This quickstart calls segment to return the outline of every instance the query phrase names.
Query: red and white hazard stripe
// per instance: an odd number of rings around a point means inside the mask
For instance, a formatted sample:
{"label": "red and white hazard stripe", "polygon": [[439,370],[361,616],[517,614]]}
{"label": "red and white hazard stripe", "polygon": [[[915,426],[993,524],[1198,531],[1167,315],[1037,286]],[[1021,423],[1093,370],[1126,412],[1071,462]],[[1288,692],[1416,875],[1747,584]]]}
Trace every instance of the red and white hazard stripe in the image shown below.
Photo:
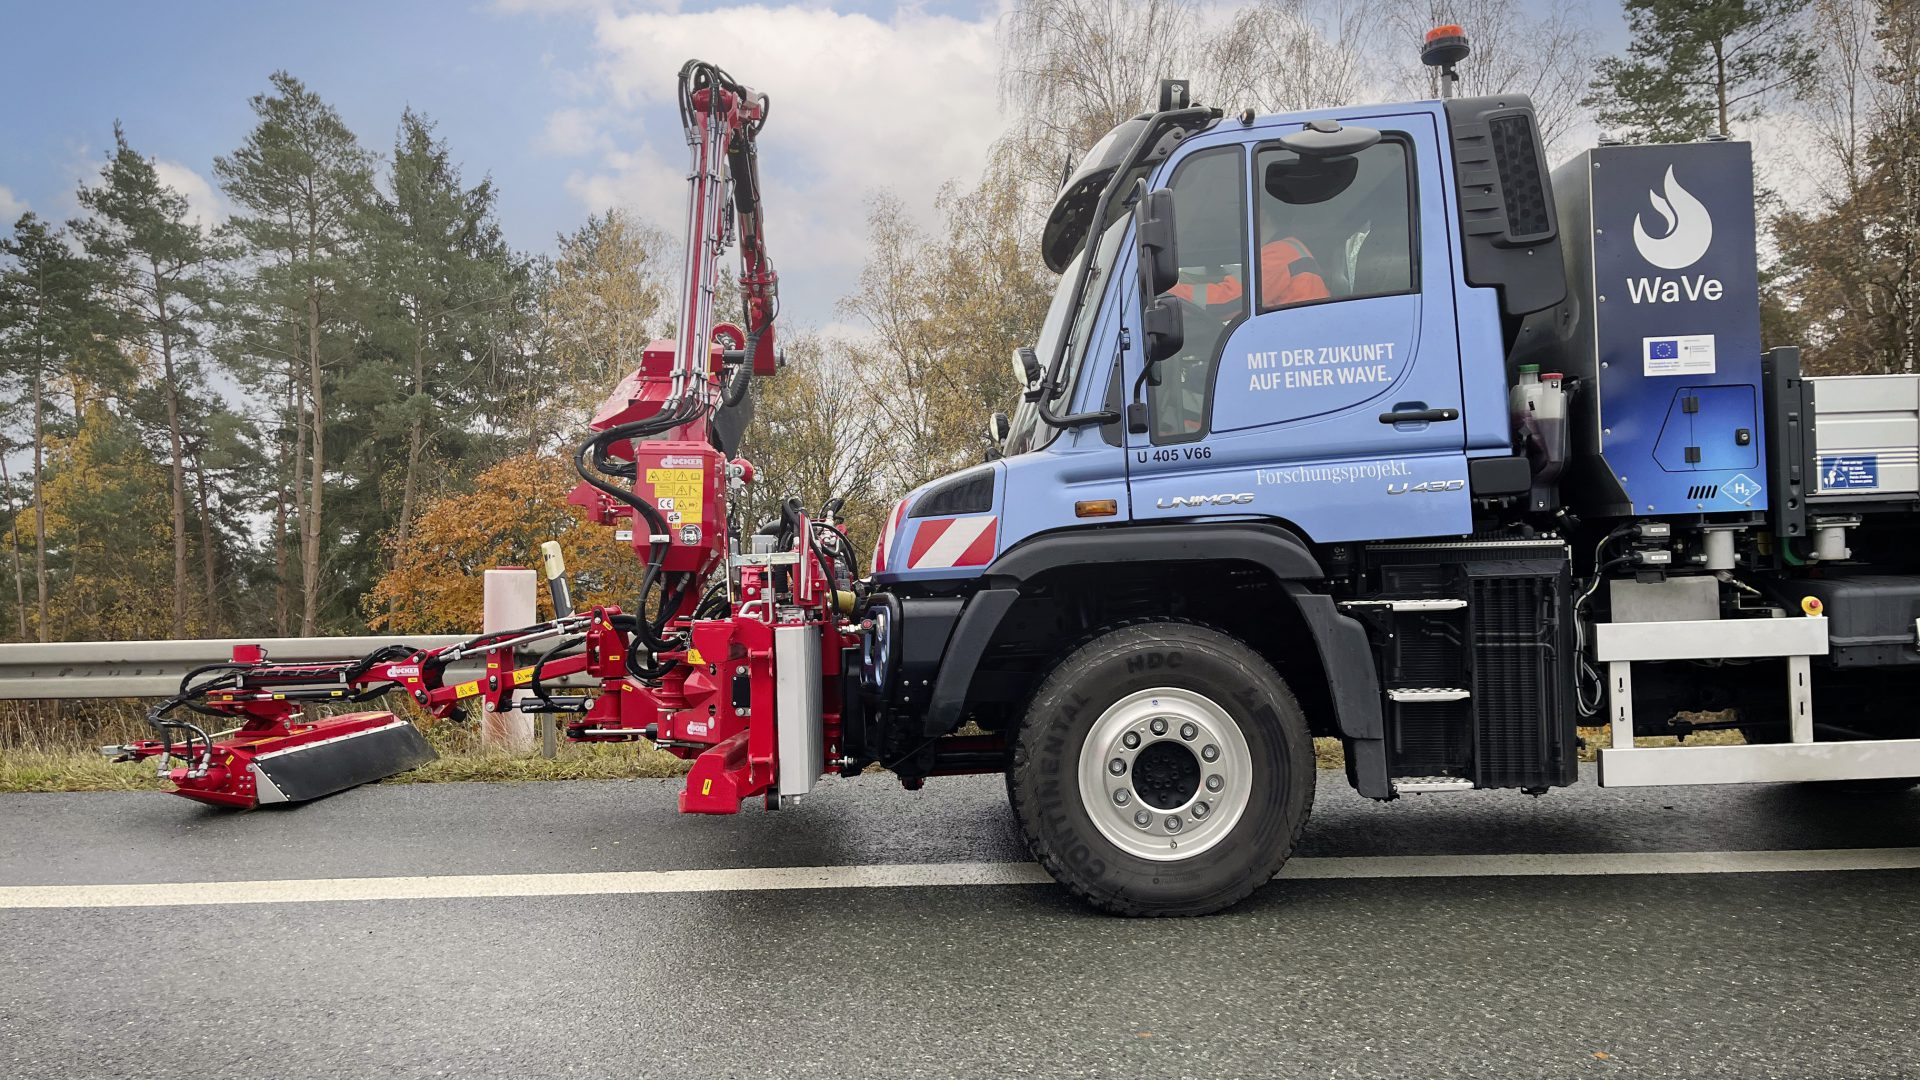
{"label": "red and white hazard stripe", "polygon": [[875,573],[885,572],[888,565],[888,556],[906,511],[907,501],[903,499],[897,502],[895,508],[889,516],[875,547],[873,569]]}
{"label": "red and white hazard stripe", "polygon": [[997,517],[993,515],[973,515],[940,520],[928,520],[921,523],[914,536],[908,556],[908,569],[929,569],[984,565],[990,561],[994,553],[997,535]]}

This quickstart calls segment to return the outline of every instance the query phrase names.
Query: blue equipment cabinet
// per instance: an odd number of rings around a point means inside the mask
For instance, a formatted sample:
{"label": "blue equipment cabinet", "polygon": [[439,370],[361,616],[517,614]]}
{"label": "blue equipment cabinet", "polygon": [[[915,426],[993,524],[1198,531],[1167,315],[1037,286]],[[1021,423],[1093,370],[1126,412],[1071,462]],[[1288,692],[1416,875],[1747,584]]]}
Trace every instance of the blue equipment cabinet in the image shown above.
{"label": "blue equipment cabinet", "polygon": [[1575,508],[1602,516],[1652,516],[1765,510],[1767,501],[1751,147],[1737,141],[1675,145],[1605,146],[1585,151],[1553,173],[1570,288],[1568,302],[1554,315],[1565,372],[1581,381],[1571,412],[1574,458],[1571,482],[1562,486]]}

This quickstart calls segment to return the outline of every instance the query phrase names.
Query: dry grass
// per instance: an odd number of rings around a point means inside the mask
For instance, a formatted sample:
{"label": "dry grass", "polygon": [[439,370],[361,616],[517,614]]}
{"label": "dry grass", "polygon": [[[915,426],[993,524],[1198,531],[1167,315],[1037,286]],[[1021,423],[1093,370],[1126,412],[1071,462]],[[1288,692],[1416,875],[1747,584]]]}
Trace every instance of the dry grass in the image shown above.
{"label": "dry grass", "polygon": [[[99,755],[96,746],[152,737],[143,720],[145,707],[139,702],[66,703],[32,712],[0,713],[0,792],[147,791],[169,787],[156,778],[154,762],[114,763]],[[569,744],[562,739],[553,760],[542,759],[537,752],[509,753],[481,749],[476,726],[432,721],[422,731],[441,757],[425,766],[387,779],[388,784],[472,781],[500,782],[650,778],[683,775],[688,764],[646,744]]]}
{"label": "dry grass", "polygon": [[[454,751],[420,768],[390,778],[384,783],[506,782],[651,778],[684,774],[688,764],[647,745],[562,745],[553,760],[542,759],[537,752],[520,754],[472,751]],[[25,792],[128,791],[167,790],[167,785],[155,778],[153,762],[113,763],[95,753],[71,750],[0,750],[0,793]]]}
{"label": "dry grass", "polygon": [[[1737,729],[1715,729],[1698,731],[1684,738],[1669,736],[1638,736],[1634,741],[1638,748],[1668,747],[1681,745],[1692,746],[1743,745],[1746,741]],[[1578,728],[1583,744],[1580,753],[1580,761],[1596,761],[1596,750],[1611,747],[1611,728],[1606,726]]]}
{"label": "dry grass", "polygon": [[35,750],[0,750],[0,792],[101,791],[155,790],[161,787],[151,763],[113,763],[98,754],[74,750]]}
{"label": "dry grass", "polygon": [[[1720,729],[1695,732],[1684,739],[1670,736],[1650,737],[1643,736],[1636,739],[1637,745],[1643,748],[1676,746],[1739,745],[1745,741],[1737,730]],[[1578,753],[1580,761],[1591,762],[1596,760],[1597,750],[1611,746],[1611,729],[1606,726],[1577,728],[1582,744]],[[1340,740],[1332,738],[1318,738],[1314,740],[1316,762],[1319,768],[1330,770],[1344,769],[1344,754]]]}
{"label": "dry grass", "polygon": [[670,777],[685,774],[688,763],[644,744],[560,746],[553,761],[542,758],[537,753],[513,754],[495,752],[450,754],[414,770],[390,778],[387,783],[508,782],[568,780],[599,780]]}
{"label": "dry grass", "polygon": [[[99,791],[159,790],[165,786],[154,778],[153,763],[111,763],[92,749],[99,744],[146,737],[146,731],[131,703],[106,703],[91,711],[74,710],[60,723],[44,719],[32,726],[31,738],[22,738],[26,724],[13,729],[14,738],[0,745],[0,792]],[[533,753],[511,754],[479,749],[476,729],[438,722],[424,731],[442,757],[424,767],[387,779],[386,783],[505,782],[655,778],[683,775],[688,763],[644,744],[560,745],[553,761]],[[1316,762],[1320,769],[1343,770],[1344,757],[1339,739],[1314,739]],[[1581,761],[1593,761],[1597,750],[1610,744],[1610,728],[1581,727]],[[1699,731],[1684,740],[1685,745],[1736,745],[1743,741],[1736,730]],[[1677,745],[1683,742],[1671,736],[1638,739],[1642,747]]]}

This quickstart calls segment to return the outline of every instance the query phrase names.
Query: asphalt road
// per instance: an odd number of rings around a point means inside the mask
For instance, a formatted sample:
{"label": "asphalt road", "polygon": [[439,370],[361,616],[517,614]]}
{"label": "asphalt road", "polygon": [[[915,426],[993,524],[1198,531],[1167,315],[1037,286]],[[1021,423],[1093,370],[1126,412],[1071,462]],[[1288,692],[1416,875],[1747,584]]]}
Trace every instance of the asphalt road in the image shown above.
{"label": "asphalt road", "polygon": [[[1887,1077],[1920,1074],[1920,869],[1819,872],[1278,880],[1231,913],[1197,921],[1125,921],[1091,915],[1045,884],[24,909],[0,907],[0,1077],[857,1076],[892,1077],[1551,1077],[1612,1072],[1652,1077]],[[12,886],[622,872],[1025,862],[997,778],[933,781],[918,795],[872,776],[830,785],[795,811],[682,819],[666,782],[376,786],[297,808],[233,815],[160,794],[0,796],[0,891]],[[1845,798],[1794,787],[1440,795],[1369,804],[1324,774],[1304,859],[1559,853],[1751,852],[1920,847],[1920,793]]]}

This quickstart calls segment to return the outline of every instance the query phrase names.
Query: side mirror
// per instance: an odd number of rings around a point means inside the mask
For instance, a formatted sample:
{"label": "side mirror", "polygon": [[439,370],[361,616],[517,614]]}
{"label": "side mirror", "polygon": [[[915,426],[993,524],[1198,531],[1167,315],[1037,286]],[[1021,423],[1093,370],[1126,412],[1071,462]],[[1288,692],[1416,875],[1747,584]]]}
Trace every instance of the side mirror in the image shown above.
{"label": "side mirror", "polygon": [[1144,307],[1142,317],[1147,380],[1153,385],[1159,385],[1157,365],[1162,361],[1179,353],[1184,343],[1184,329],[1182,307],[1173,297],[1159,297]]}
{"label": "side mirror", "polygon": [[1017,381],[1025,392],[1032,393],[1043,376],[1043,370],[1034,349],[1030,346],[1020,346],[1013,350],[1011,358],[1013,370]]}
{"label": "side mirror", "polygon": [[1172,192],[1165,188],[1147,191],[1144,180],[1136,182],[1134,209],[1141,292],[1143,301],[1164,293],[1178,283],[1178,265],[1175,252],[1176,241]]}
{"label": "side mirror", "polygon": [[990,444],[997,446],[1003,445],[1010,434],[1010,420],[1008,414],[1003,411],[995,411],[990,416],[987,423],[987,438]]}
{"label": "side mirror", "polygon": [[1144,342],[1142,377],[1135,381],[1132,400],[1125,412],[1127,428],[1131,434],[1144,434],[1149,430],[1148,407],[1144,394],[1146,386],[1161,386],[1158,364],[1179,353],[1184,344],[1184,321],[1183,308],[1188,302],[1173,296],[1161,295],[1143,304],[1141,318]]}

